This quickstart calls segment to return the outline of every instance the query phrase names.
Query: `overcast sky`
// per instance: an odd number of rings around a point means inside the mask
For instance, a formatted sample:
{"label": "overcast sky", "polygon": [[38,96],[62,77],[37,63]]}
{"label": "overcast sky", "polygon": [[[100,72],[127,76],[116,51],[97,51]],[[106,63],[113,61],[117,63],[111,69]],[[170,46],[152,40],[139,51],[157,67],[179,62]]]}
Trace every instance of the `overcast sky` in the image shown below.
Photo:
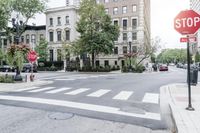
{"label": "overcast sky", "polygon": [[[190,9],[189,8],[189,0],[151,0],[151,38],[155,38],[153,37],[158,36],[161,38],[162,42],[162,48],[185,48],[186,46],[186,44],[182,43],[179,42],[179,38],[182,36],[174,30],[173,25],[173,20],[176,15],[182,10]],[[62,6],[65,5],[65,0],[48,0],[48,6],[49,8]],[[37,24],[38,25],[45,25],[46,22],[44,13],[43,15],[39,14],[41,15],[36,15],[35,19],[31,21],[31,23],[33,22]]]}

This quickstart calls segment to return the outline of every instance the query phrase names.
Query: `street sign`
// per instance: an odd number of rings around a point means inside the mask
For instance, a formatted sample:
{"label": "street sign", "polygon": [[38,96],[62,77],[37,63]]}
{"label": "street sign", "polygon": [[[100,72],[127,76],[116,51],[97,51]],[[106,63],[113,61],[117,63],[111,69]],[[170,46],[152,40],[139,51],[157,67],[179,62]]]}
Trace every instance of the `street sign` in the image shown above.
{"label": "street sign", "polygon": [[196,32],[200,27],[200,15],[194,11],[192,10],[184,10],[186,11],[182,11],[175,17],[174,22],[174,29],[178,32],[183,35],[193,34],[197,33]]}
{"label": "street sign", "polygon": [[27,56],[28,61],[29,59],[29,62],[35,62],[37,59],[37,53],[35,51],[31,50],[31,52],[30,50]]}
{"label": "street sign", "polygon": [[181,37],[180,40],[180,42],[188,42],[188,38],[186,37]]}
{"label": "street sign", "polygon": [[185,37],[181,37],[180,40],[180,42],[185,42],[194,43],[198,40],[197,39],[196,37],[188,37],[190,38]]}

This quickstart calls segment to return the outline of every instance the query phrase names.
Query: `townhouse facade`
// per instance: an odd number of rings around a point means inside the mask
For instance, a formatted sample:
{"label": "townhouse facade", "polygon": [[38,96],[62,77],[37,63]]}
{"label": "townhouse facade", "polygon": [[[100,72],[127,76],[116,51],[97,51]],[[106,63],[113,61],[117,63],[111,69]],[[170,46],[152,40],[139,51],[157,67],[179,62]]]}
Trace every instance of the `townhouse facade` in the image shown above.
{"label": "townhouse facade", "polygon": [[63,48],[62,47],[63,43],[69,43],[73,41],[78,38],[78,33],[76,30],[76,23],[78,19],[77,6],[73,5],[75,4],[70,2],[72,1],[66,1],[66,6],[62,7],[53,8],[49,9],[45,12],[46,16],[46,36],[48,43],[49,61],[59,61],[63,60],[63,57],[60,56],[61,53]]}

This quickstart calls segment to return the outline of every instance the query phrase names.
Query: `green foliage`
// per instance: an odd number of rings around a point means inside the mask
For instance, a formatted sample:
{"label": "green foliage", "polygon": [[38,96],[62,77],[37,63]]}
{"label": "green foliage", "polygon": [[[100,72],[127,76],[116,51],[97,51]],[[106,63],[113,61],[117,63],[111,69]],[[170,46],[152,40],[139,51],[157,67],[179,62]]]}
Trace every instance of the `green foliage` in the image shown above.
{"label": "green foliage", "polygon": [[39,43],[36,47],[35,49],[38,54],[39,58],[38,62],[39,61],[46,61],[48,57],[47,47],[48,43],[45,39],[41,39]]}
{"label": "green foliage", "polygon": [[200,55],[198,51],[195,56],[195,62],[200,62]]}
{"label": "green foliage", "polygon": [[7,62],[10,66],[16,66],[14,67],[18,66],[20,70],[22,70],[23,64],[26,60],[26,58],[27,54],[30,50],[29,46],[22,44],[18,45],[11,45],[8,49],[6,56]]}
{"label": "green foliage", "polygon": [[166,63],[175,62],[173,63],[178,62],[186,62],[187,56],[186,49],[167,49],[163,50],[157,57],[157,60],[162,63]]}
{"label": "green foliage", "polygon": [[10,75],[4,75],[6,76],[0,75],[0,83],[14,83],[13,77]]}
{"label": "green foliage", "polygon": [[81,53],[87,53],[92,54],[92,61],[94,66],[95,56],[101,53],[106,54],[111,54],[114,47],[114,41],[118,38],[119,34],[119,27],[114,25],[112,25],[111,18],[110,16],[106,14],[105,10],[103,5],[97,4],[95,0],[83,0],[81,3],[79,11],[80,19],[78,23],[77,21],[77,30],[80,34],[80,37],[76,42],[77,47],[81,50],[78,51]]}

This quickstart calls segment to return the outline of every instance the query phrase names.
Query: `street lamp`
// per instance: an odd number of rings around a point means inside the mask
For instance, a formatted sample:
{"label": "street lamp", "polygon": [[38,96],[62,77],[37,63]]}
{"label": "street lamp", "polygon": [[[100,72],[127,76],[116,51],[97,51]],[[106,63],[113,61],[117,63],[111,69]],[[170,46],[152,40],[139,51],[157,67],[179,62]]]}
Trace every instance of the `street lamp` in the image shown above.
{"label": "street lamp", "polygon": [[[22,30],[23,30],[23,21],[19,21],[19,20],[17,15],[17,19],[13,18],[12,19],[13,30],[17,32],[14,34],[17,46],[18,44],[19,46],[19,42]],[[16,74],[14,80],[17,81],[22,81],[22,76],[20,74],[19,66],[16,66]]]}

